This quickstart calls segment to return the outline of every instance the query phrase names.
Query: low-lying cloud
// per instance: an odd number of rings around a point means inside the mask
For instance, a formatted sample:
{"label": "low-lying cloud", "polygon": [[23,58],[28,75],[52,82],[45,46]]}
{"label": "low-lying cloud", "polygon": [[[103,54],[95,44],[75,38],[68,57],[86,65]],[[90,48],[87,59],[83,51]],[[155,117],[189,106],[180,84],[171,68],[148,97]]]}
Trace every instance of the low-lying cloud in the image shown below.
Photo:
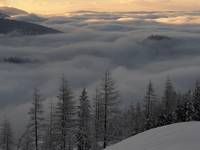
{"label": "low-lying cloud", "polygon": [[[19,108],[29,103],[32,98],[32,90],[34,86],[39,86],[46,99],[51,98],[57,95],[58,88],[61,75],[64,73],[72,86],[77,97],[81,88],[87,87],[91,95],[104,74],[105,69],[110,69],[117,84],[121,94],[122,101],[125,103],[131,100],[135,101],[142,100],[145,92],[146,85],[150,79],[155,85],[156,91],[159,97],[164,87],[164,83],[167,76],[171,77],[179,93],[193,87],[194,80],[199,79],[200,73],[200,42],[200,27],[195,25],[198,23],[199,13],[195,12],[155,12],[147,13],[143,12],[131,13],[111,13],[79,12],[68,16],[50,17],[43,20],[37,20],[40,24],[55,28],[63,31],[65,33],[53,35],[29,36],[11,37],[13,36],[0,35],[0,46],[1,58],[8,58],[12,57],[23,58],[28,58],[32,60],[38,60],[37,63],[26,63],[22,64],[12,63],[0,63],[0,84],[1,107],[8,107],[7,109],[11,108],[18,113]],[[197,20],[186,24],[184,20],[187,15]],[[168,21],[171,23],[163,22],[162,18],[169,19],[174,18],[180,21]],[[152,35],[162,35],[158,38],[148,38]]]}

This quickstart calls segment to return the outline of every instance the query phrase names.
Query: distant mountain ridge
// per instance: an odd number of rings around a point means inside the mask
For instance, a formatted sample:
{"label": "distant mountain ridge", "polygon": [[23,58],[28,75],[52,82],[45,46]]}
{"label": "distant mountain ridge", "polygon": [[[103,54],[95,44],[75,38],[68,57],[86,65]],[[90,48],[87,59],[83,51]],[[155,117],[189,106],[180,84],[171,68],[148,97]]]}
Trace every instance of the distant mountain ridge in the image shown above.
{"label": "distant mountain ridge", "polygon": [[0,7],[0,13],[2,13],[10,16],[17,15],[24,15],[29,13],[25,11],[17,8],[9,7]]}
{"label": "distant mountain ridge", "polygon": [[167,40],[171,40],[171,38],[167,36],[159,35],[155,34],[155,35],[148,36],[147,38],[148,40],[157,41]]}
{"label": "distant mountain ridge", "polygon": [[38,35],[47,34],[51,34],[62,33],[59,31],[54,29],[39,25],[22,21],[13,20],[7,19],[2,19],[1,17],[0,22],[0,34],[8,34],[31,35]]}
{"label": "distant mountain ridge", "polygon": [[32,63],[30,64],[36,63],[39,61],[35,59],[28,58],[24,57],[26,58],[22,57],[10,56],[11,57],[0,58],[0,63],[4,63],[15,64],[29,64]]}

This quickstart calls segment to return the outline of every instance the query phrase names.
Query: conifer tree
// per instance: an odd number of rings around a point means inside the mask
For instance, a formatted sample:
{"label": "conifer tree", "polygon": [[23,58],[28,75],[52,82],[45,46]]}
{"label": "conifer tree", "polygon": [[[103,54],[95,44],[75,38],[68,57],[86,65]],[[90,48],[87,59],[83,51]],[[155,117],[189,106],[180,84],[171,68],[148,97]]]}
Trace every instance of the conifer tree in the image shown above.
{"label": "conifer tree", "polygon": [[33,139],[32,141],[33,138],[31,136],[31,132],[29,132],[29,127],[27,127],[24,133],[19,137],[17,145],[17,150],[32,150],[33,148]]}
{"label": "conifer tree", "polygon": [[183,95],[181,99],[181,102],[177,105],[176,112],[176,120],[177,122],[181,122],[192,121],[195,114],[195,111],[192,99],[192,94],[190,90],[189,92]]}
{"label": "conifer tree", "polygon": [[132,103],[131,105],[127,107],[127,110],[125,110],[122,117],[123,117],[122,121],[123,123],[122,128],[123,126],[123,137],[126,138],[130,137],[130,136],[134,135],[135,131],[134,130],[135,126],[134,122],[135,124],[135,107]]}
{"label": "conifer tree", "polygon": [[51,101],[50,107],[50,111],[49,116],[47,120],[48,121],[46,125],[44,140],[44,149],[48,150],[52,150],[55,149],[55,140],[54,129],[55,131],[54,126],[55,117],[54,110],[54,106],[52,102]]}
{"label": "conifer tree", "polygon": [[168,78],[166,82],[165,90],[163,99],[164,103],[164,110],[166,114],[170,114],[171,113],[175,110],[176,106],[176,93],[172,84],[171,80]]}
{"label": "conifer tree", "polygon": [[128,112],[127,116],[129,116],[128,121],[129,119],[129,126],[130,134],[131,136],[135,135],[135,124],[136,110],[134,109],[136,109],[134,105],[132,104],[131,103],[129,110],[128,108]]}
{"label": "conifer tree", "polygon": [[192,121],[193,119],[194,114],[195,110],[192,102],[191,101],[187,101],[186,103],[185,101],[185,112],[184,110],[185,116],[185,121]]}
{"label": "conifer tree", "polygon": [[97,88],[95,93],[94,102],[94,119],[93,134],[93,145],[92,145],[94,150],[99,150],[100,148],[99,142],[100,142],[102,138],[103,140],[103,131],[102,133],[103,129],[103,111],[101,95],[99,89]]}
{"label": "conifer tree", "polygon": [[13,134],[10,122],[8,120],[4,120],[0,127],[0,148],[3,150],[12,150],[14,145],[14,141]]}
{"label": "conifer tree", "polygon": [[75,129],[75,103],[73,99],[73,94],[64,76],[62,78],[58,96],[58,101],[56,109],[56,118],[57,120],[55,126],[56,130],[57,148],[60,150],[72,150],[73,148],[73,141]]}
{"label": "conifer tree", "polygon": [[135,115],[135,134],[137,134],[141,132],[142,130],[142,128],[143,124],[142,126],[143,121],[143,117],[141,107],[141,105],[139,101],[136,106],[136,108],[135,112],[136,110]]}
{"label": "conifer tree", "polygon": [[32,107],[30,109],[29,113],[30,119],[29,123],[27,127],[29,132],[30,137],[32,140],[32,144],[31,148],[35,150],[39,150],[41,149],[42,137],[43,136],[42,133],[44,125],[43,110],[43,108],[42,103],[43,99],[39,90],[40,89],[35,88],[34,90],[33,97]]}
{"label": "conifer tree", "polygon": [[119,115],[119,106],[118,108],[119,102],[119,94],[115,86],[116,86],[114,80],[113,80],[109,71],[106,72],[101,84],[101,91],[100,89],[101,97],[101,104],[103,107],[103,148],[106,148],[109,143],[109,141],[115,140],[115,126],[115,125],[117,125],[112,123],[112,119]]}
{"label": "conifer tree", "polygon": [[199,81],[196,81],[196,84],[195,89],[193,95],[193,102],[195,111],[194,120],[199,121],[200,121],[200,85]]}
{"label": "conifer tree", "polygon": [[145,111],[144,109],[145,113],[145,124],[144,126],[145,130],[151,129],[151,128],[155,127],[156,122],[154,113],[153,108],[154,110],[154,105],[156,101],[156,97],[152,82],[150,81],[147,87],[147,89],[145,97]]}
{"label": "conifer tree", "polygon": [[168,78],[166,81],[165,89],[163,99],[163,104],[162,108],[163,108],[160,113],[159,116],[158,126],[161,126],[170,124],[174,122],[175,120],[175,111],[177,103],[177,100],[176,93],[172,84],[171,80]]}
{"label": "conifer tree", "polygon": [[89,150],[91,147],[91,121],[90,123],[91,117],[91,109],[90,104],[86,90],[87,89],[83,89],[79,100],[80,104],[78,108],[78,124],[77,141],[77,146],[78,150]]}

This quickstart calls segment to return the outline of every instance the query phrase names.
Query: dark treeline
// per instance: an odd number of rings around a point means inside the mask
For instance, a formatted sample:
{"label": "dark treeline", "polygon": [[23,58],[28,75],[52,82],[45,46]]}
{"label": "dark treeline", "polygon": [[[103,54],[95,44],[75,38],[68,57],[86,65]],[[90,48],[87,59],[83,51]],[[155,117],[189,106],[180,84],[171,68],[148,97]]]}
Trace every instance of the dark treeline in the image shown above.
{"label": "dark treeline", "polygon": [[51,105],[48,117],[44,117],[43,103],[44,99],[39,90],[40,89],[34,88],[32,106],[28,114],[30,119],[28,124],[24,132],[19,139],[15,140],[13,138],[13,133],[10,122],[8,120],[4,120],[0,129],[0,146],[2,150],[11,150],[15,149],[20,150],[89,150],[99,150],[129,137],[153,128],[179,122],[191,121],[195,120],[200,122],[200,83],[197,81],[194,89],[182,94],[176,92],[172,82],[169,78],[166,81],[164,92],[161,98],[157,96],[152,82],[150,81],[147,86],[143,102],[132,103],[125,109],[123,111],[121,107],[122,103],[115,82],[109,72],[106,72],[104,77],[96,90],[93,97],[89,99],[87,91],[84,87],[78,100],[74,98],[73,91],[63,75],[57,95],[57,104],[50,103]]}

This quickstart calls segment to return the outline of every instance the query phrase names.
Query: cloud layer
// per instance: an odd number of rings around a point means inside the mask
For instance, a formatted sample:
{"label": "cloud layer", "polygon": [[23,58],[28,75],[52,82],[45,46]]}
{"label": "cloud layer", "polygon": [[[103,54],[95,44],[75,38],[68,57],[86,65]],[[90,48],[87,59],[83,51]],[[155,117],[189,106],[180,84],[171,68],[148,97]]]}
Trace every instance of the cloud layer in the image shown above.
{"label": "cloud layer", "polygon": [[[57,95],[58,88],[61,75],[64,73],[72,86],[77,97],[82,87],[88,88],[91,95],[104,74],[105,69],[110,69],[121,93],[121,97],[123,102],[142,100],[145,90],[146,85],[150,79],[153,81],[157,90],[157,94],[160,96],[164,87],[164,83],[167,76],[170,76],[174,82],[178,92],[185,91],[193,86],[194,81],[200,77],[200,46],[199,39],[200,41],[199,12],[156,12],[146,13],[142,12],[134,13],[107,13],[85,12],[72,13],[65,16],[46,17],[31,15],[20,17],[14,19],[26,20],[38,23],[64,31],[64,34],[22,37],[6,35],[0,35],[0,48],[1,58],[7,58],[11,57],[24,58],[38,61],[34,63],[19,64],[0,62],[0,92],[1,100],[0,105],[8,110],[12,107],[13,112],[21,110],[27,111],[27,103],[31,102],[32,90],[34,86],[39,86],[45,98],[51,98]],[[150,37],[152,35],[161,35],[160,38]],[[166,20],[176,20],[165,22],[163,18]],[[187,17],[190,18],[188,24]],[[191,22],[191,18],[196,19]],[[10,117],[14,113],[10,113]]]}
{"label": "cloud layer", "polygon": [[[182,66],[192,68],[198,63],[199,45],[199,31],[198,21],[200,17],[198,12],[155,12],[147,13],[143,12],[133,13],[107,13],[85,12],[77,12],[65,16],[49,17],[38,16],[34,15],[20,16],[15,17],[15,19],[34,22],[61,30],[64,34],[40,36],[26,37],[17,37],[0,35],[0,44],[1,58],[17,57],[23,59],[37,60],[37,63],[29,64],[15,64],[1,63],[1,79],[5,86],[1,86],[0,92],[4,97],[5,101],[1,103],[20,103],[27,101],[32,87],[36,85],[41,86],[44,90],[46,95],[55,95],[57,87],[50,87],[58,80],[62,73],[65,73],[69,80],[71,80],[73,86],[77,89],[81,87],[92,87],[100,79],[107,67],[116,73],[114,75],[117,80],[127,80],[126,74],[134,74],[144,78],[137,79],[133,77],[131,81],[124,81],[124,83],[119,83],[126,89],[120,89],[124,92],[134,93],[140,96],[144,93],[139,92],[147,81],[161,75],[164,79],[167,75],[171,76],[171,70],[174,77],[179,75],[178,71]],[[167,39],[159,40],[147,38],[154,34],[170,37]],[[121,79],[122,72],[118,73],[119,70],[125,70],[124,79]],[[133,87],[125,87],[125,83],[132,84]],[[139,89],[134,89],[134,83],[136,84]],[[15,98],[17,94],[17,100],[12,99]],[[192,57],[196,58],[189,61]],[[21,93],[27,93],[25,96]],[[177,85],[183,88],[182,85]],[[145,80],[141,82],[138,80]],[[24,86],[20,88],[17,86]]]}

